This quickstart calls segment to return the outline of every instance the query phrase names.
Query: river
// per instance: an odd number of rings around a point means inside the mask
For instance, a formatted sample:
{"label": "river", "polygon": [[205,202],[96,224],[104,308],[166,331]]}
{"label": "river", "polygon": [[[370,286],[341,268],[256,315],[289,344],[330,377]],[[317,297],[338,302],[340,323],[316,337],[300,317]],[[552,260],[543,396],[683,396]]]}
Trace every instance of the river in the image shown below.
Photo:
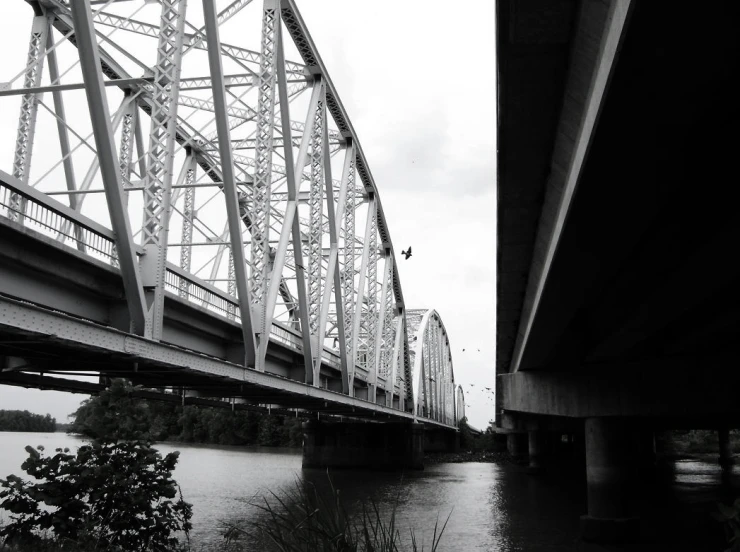
{"label": "river", "polygon": [[[539,478],[530,476],[515,466],[505,464],[471,463],[430,464],[424,471],[400,473],[337,471],[332,474],[332,480],[351,509],[357,508],[361,500],[373,499],[385,513],[397,502],[397,523],[406,539],[410,527],[428,548],[435,522],[450,517],[439,551],[488,551],[503,552],[532,551],[553,552],[572,550],[577,537],[579,515],[586,511],[584,486],[562,477]],[[187,501],[193,504],[192,548],[195,552],[217,550],[223,546],[221,522],[242,525],[258,513],[253,501],[293,485],[297,479],[305,479],[325,488],[328,484],[327,474],[320,470],[301,470],[301,451],[293,449],[246,448],[161,443],[156,446],[161,452],[182,451],[175,475]],[[20,465],[27,455],[24,450],[25,445],[43,445],[51,454],[56,447],[75,448],[83,442],[80,438],[59,433],[16,433],[0,432],[0,478],[12,473],[21,475]],[[719,471],[711,462],[678,462],[674,467],[674,488],[695,491],[716,486]],[[0,521],[6,515],[0,509]]]}

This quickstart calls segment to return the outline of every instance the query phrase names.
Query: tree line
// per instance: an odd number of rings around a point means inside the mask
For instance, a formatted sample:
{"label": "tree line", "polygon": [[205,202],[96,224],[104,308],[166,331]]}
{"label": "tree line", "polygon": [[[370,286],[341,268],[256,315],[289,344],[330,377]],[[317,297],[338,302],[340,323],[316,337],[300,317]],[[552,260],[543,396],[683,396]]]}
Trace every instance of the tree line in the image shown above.
{"label": "tree line", "polygon": [[[295,447],[302,444],[302,420],[295,418],[256,412],[179,404],[168,402],[131,398],[131,406],[143,422],[141,438],[156,441],[174,441],[190,443],[233,445],[288,446]],[[102,427],[114,414],[108,406],[103,404],[98,395],[83,401],[80,406],[72,416],[74,419],[67,432],[87,435],[91,434],[91,428]]]}
{"label": "tree line", "polygon": [[47,414],[46,415],[34,414],[26,410],[0,410],[0,431],[25,432],[55,432],[57,428],[56,419]]}

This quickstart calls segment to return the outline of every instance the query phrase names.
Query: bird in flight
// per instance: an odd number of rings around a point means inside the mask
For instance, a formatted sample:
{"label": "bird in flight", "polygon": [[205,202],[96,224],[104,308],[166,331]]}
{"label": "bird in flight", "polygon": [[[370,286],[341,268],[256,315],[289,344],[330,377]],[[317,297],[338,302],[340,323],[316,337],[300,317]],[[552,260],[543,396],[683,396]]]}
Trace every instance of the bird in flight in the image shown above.
{"label": "bird in flight", "polygon": [[462,350],[464,353],[466,349],[464,348]]}
{"label": "bird in flight", "polygon": [[402,255],[404,255],[406,261],[409,257],[413,256],[412,255],[412,249],[410,245],[408,249],[409,250],[402,250]]}

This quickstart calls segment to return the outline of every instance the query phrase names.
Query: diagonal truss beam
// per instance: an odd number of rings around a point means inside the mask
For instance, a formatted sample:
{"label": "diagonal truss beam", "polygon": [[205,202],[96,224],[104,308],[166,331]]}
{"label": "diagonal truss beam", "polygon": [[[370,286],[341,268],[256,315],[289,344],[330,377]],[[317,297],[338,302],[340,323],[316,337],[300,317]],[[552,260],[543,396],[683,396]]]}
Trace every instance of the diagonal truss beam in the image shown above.
{"label": "diagonal truss beam", "polygon": [[134,333],[143,335],[146,327],[144,298],[130,225],[125,208],[120,176],[105,92],[102,81],[102,75],[99,70],[100,62],[90,9],[89,0],[77,0],[71,7],[76,27],[76,35],[79,46],[80,60],[95,140],[100,161],[103,183],[119,258],[125,293]]}
{"label": "diagonal truss beam", "polygon": [[219,136],[219,149],[221,157],[223,178],[232,255],[234,260],[234,268],[245,351],[245,367],[255,367],[256,357],[256,345],[252,322],[243,243],[242,242],[242,225],[239,209],[237,188],[235,179],[226,108],[226,98],[220,52],[216,9],[214,0],[203,0],[204,17],[206,22],[206,32],[209,39],[208,57],[211,74],[213,98],[217,109],[216,120]]}

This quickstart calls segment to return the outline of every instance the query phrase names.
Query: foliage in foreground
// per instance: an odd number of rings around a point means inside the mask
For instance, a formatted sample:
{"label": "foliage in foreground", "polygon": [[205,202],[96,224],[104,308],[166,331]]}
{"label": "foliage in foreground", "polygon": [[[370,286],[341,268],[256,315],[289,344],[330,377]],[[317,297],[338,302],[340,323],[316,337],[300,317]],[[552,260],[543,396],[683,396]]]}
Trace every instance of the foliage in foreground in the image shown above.
{"label": "foliage in foreground", "polygon": [[112,550],[163,551],[179,549],[178,533],[184,531],[186,538],[191,527],[192,506],[184,501],[172,474],[179,456],[177,451],[162,457],[149,441],[141,440],[145,419],[139,406],[132,398],[132,386],[119,380],[100,395],[100,408],[104,410],[95,426],[90,426],[88,434],[95,437],[90,444],[80,447],[76,454],[70,454],[68,449],[57,449],[52,456],[43,455],[43,447],[26,447],[29,456],[20,467],[36,481],[26,481],[14,474],[0,480],[0,507],[11,512],[11,522],[0,529],[0,536],[7,544],[35,550],[51,549],[52,545],[61,550]]}
{"label": "foliage in foreground", "polygon": [[[320,492],[312,483],[298,481],[293,488],[279,495],[271,493],[272,502],[265,498],[263,503],[255,504],[262,512],[247,530],[228,524],[226,535],[227,543],[233,544],[243,537],[263,544],[281,552],[400,552],[406,549],[403,544],[400,531],[396,523],[397,500],[387,520],[381,513],[376,503],[363,504],[359,513],[352,516],[342,502],[340,492],[330,482],[331,493],[327,495]],[[437,550],[443,533],[449,520],[449,515],[443,525],[435,524],[431,545],[432,552]],[[415,552],[424,550],[424,544],[417,542],[415,534],[410,530],[411,550]]]}

